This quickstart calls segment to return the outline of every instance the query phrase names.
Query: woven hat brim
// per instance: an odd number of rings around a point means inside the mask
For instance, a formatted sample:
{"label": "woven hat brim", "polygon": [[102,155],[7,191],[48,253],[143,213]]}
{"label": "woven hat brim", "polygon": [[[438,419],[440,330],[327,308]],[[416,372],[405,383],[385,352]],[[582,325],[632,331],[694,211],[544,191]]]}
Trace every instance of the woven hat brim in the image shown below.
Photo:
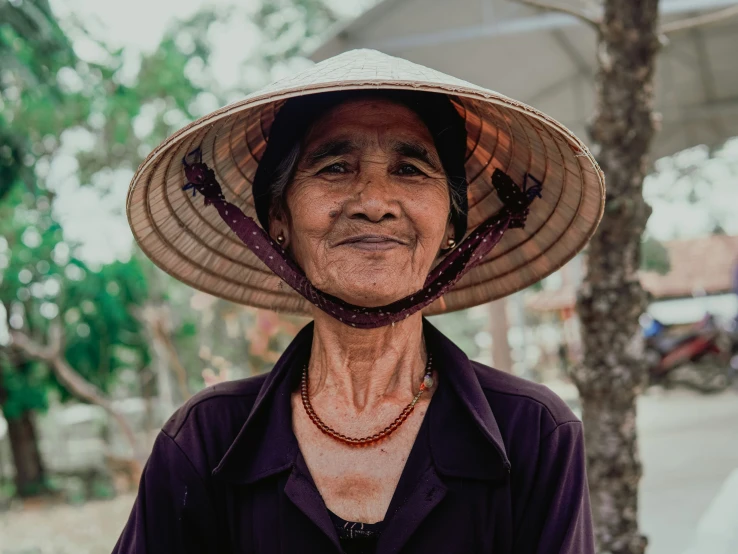
{"label": "woven hat brim", "polygon": [[[493,170],[501,169],[521,185],[528,173],[543,183],[542,196],[532,203],[525,229],[510,229],[493,251],[478,265],[471,269],[451,290],[423,312],[430,315],[462,309],[500,298],[536,283],[569,261],[588,242],[603,214],[605,193],[603,175],[586,146],[561,124],[530,107],[501,95],[402,60],[402,78],[391,78],[397,69],[377,67],[372,74],[351,80],[351,67],[345,71],[326,63],[341,59],[342,55],[317,65],[303,75],[274,85],[235,104],[209,114],[172,135],[148,156],[134,175],[127,198],[127,214],[134,237],[144,252],[164,271],[196,289],[240,304],[308,316],[311,305],[272,273],[228,228],[213,208],[204,208],[202,196],[193,197],[181,188],[186,182],[181,161],[186,154],[200,146],[205,164],[214,169],[227,200],[256,220],[250,186],[268,139],[269,129],[280,106],[290,97],[327,91],[390,88],[449,94],[466,123],[468,133],[466,170],[469,183],[469,233],[503,207],[490,181]],[[417,80],[407,79],[408,66],[424,70]]]}

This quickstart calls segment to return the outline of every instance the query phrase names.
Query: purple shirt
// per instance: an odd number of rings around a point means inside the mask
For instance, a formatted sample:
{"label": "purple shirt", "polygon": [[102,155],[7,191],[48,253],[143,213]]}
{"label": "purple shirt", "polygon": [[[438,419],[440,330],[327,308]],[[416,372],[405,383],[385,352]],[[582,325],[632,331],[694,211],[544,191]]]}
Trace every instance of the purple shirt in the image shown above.
{"label": "purple shirt", "polygon": [[[582,424],[565,404],[547,388],[471,361],[448,339],[425,320],[424,335],[439,375],[439,386],[432,399],[387,512],[376,554],[402,553],[595,554],[585,466]],[[163,427],[144,471],[138,495],[129,520],[113,554],[204,554],[341,553],[339,541],[333,522],[307,468],[291,426],[291,392],[298,388],[302,368],[309,355],[313,329],[310,323],[298,335],[269,374],[221,384],[202,391],[179,409]]]}

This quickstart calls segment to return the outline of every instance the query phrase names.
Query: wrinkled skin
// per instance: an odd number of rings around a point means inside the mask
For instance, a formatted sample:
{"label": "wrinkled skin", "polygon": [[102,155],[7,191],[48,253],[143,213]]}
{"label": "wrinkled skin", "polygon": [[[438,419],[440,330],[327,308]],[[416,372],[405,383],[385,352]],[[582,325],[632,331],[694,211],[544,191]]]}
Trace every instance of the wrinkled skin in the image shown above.
{"label": "wrinkled skin", "polygon": [[454,232],[449,220],[450,208],[448,185],[430,133],[416,114],[406,107],[386,100],[358,99],[335,107],[315,123],[301,143],[301,154],[293,180],[286,193],[286,209],[272,214],[270,232],[273,237],[283,234],[289,252],[317,288],[353,304],[365,306],[381,306],[399,299],[421,288],[433,264]]}
{"label": "wrinkled skin", "polygon": [[[271,237],[285,236],[284,246],[317,288],[355,305],[382,306],[421,289],[432,266],[454,232],[450,220],[449,189],[431,135],[415,113],[405,107],[385,100],[357,99],[335,107],[314,124],[302,142],[295,175],[286,192],[283,209],[273,210],[270,227]],[[389,425],[412,400],[423,377],[427,358],[420,311],[395,325],[366,330],[353,328],[314,308],[314,332],[308,371],[309,393],[313,408],[326,424],[352,437],[368,437]],[[327,508],[348,520],[372,523],[383,519],[433,393],[433,389],[422,395],[411,415],[396,432],[380,443],[361,448],[350,447],[323,434],[306,415],[298,389],[291,398],[293,427],[301,452]]]}

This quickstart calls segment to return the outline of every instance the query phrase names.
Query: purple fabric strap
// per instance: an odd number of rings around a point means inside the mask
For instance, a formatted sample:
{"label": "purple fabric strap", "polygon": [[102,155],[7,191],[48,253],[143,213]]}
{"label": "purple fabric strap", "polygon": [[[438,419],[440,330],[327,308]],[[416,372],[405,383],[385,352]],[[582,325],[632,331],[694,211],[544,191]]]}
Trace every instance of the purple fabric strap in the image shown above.
{"label": "purple fabric strap", "polygon": [[[252,218],[246,215],[237,207],[226,200],[213,170],[200,160],[199,149],[189,155],[198,154],[198,162],[188,163],[186,157],[182,160],[188,182],[182,190],[192,189],[194,197],[198,191],[204,198],[205,206],[212,205],[217,209],[222,219],[248,248],[273,272],[302,296],[322,310],[344,323],[359,328],[375,328],[388,325],[401,320],[429,305],[448,291],[468,271],[482,260],[500,240],[507,228],[523,228],[528,211],[528,206],[535,196],[540,196],[541,183],[528,174],[523,188],[518,187],[504,172],[497,169],[493,175],[492,182],[505,207],[474,230],[431,271],[422,289],[390,304],[379,307],[364,307],[353,305],[317,289],[310,282],[302,270],[286,253]],[[535,187],[526,188],[528,176],[536,182]]]}

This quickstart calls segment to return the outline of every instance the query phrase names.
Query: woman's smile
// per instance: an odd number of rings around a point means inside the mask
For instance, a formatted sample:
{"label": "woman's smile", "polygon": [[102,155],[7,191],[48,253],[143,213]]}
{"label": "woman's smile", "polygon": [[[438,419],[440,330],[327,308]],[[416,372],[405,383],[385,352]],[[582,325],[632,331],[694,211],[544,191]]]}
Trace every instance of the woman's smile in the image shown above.
{"label": "woman's smile", "polygon": [[272,236],[284,235],[286,248],[316,288],[350,303],[368,307],[389,304],[422,288],[428,274],[454,230],[450,222],[450,199],[449,186],[430,132],[417,114],[407,107],[382,99],[357,99],[332,108],[312,126],[303,140],[293,179],[286,190],[285,210],[276,213],[272,221]]}
{"label": "woman's smile", "polygon": [[335,245],[338,247],[348,247],[360,250],[373,251],[379,251],[390,250],[402,247],[407,247],[410,242],[393,236],[376,234],[364,234],[352,236],[342,240]]}

